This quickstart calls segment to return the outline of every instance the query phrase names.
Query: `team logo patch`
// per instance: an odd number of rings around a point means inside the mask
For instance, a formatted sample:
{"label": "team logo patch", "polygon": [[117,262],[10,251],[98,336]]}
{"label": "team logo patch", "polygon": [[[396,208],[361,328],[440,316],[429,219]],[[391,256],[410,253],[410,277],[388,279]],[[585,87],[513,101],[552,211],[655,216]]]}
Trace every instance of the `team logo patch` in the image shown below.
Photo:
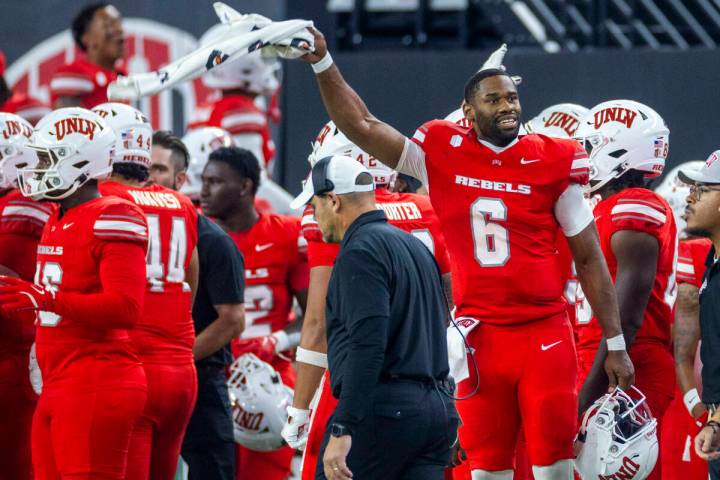
{"label": "team logo patch", "polygon": [[463,140],[461,135],[453,135],[450,140],[450,145],[455,148],[459,147],[461,145]]}
{"label": "team logo patch", "polygon": [[706,161],[706,167],[710,167],[714,162],[718,160],[719,157],[718,156],[717,152],[713,152],[713,153]]}
{"label": "team logo patch", "polygon": [[637,115],[637,112],[626,108],[616,107],[610,107],[595,113],[594,118],[594,128],[598,129],[605,124],[611,122],[616,122],[624,124],[627,128],[631,128]]}
{"label": "team logo patch", "polygon": [[16,135],[21,134],[27,138],[31,138],[33,132],[30,128],[23,124],[14,120],[10,120],[5,123],[5,128],[2,132],[3,138],[8,139],[12,136]]}

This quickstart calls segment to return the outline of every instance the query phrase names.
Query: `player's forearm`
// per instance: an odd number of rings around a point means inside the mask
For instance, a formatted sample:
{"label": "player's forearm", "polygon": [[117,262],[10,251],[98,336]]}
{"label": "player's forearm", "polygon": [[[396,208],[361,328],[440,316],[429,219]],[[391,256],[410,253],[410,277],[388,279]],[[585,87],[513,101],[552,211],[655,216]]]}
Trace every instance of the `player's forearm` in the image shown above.
{"label": "player's forearm", "polygon": [[305,410],[309,409],[310,405],[315,394],[320,385],[326,369],[320,367],[302,362],[296,362],[296,368],[297,374],[292,406],[296,408]]}
{"label": "player's forearm", "polygon": [[200,360],[218,351],[228,345],[232,339],[240,335],[244,328],[244,309],[242,305],[239,305],[234,308],[229,308],[224,311],[220,310],[218,318],[197,335],[193,348],[193,354],[196,361]]}
{"label": "player's forearm", "polygon": [[576,265],[578,279],[586,296],[599,323],[605,338],[613,338],[622,333],[619,310],[614,286],[601,253],[598,257],[590,258]]}
{"label": "player's forearm", "polygon": [[135,295],[121,294],[114,292],[87,294],[68,292],[57,292],[54,312],[62,317],[70,318],[81,323],[90,324],[93,328],[104,329],[133,328],[140,319],[143,302],[143,294]]}
{"label": "player's forearm", "polygon": [[675,322],[673,329],[673,341],[676,376],[678,385],[683,394],[697,387],[695,377],[694,362],[700,336],[698,294],[699,289],[693,285],[682,283],[678,285],[678,293]]}

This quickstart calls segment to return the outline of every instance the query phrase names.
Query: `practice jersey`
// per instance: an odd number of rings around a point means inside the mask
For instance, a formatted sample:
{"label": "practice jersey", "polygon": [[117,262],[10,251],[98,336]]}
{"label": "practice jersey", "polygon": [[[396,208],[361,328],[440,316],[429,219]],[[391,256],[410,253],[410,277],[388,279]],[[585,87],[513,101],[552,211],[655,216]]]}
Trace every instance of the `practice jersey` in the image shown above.
{"label": "practice jersey", "polygon": [[306,243],[300,232],[300,220],[293,217],[261,213],[256,223],[249,230],[242,232],[228,232],[243,255],[245,262],[245,329],[241,337],[250,338],[268,335],[287,326],[290,318],[294,294],[308,288],[309,272],[307,261]]}
{"label": "practice jersey", "polygon": [[677,270],[677,283],[687,283],[698,288],[701,287],[706,267],[704,266],[712,244],[711,239],[703,238],[680,240],[679,244]]}
{"label": "practice jersey", "polygon": [[[600,244],[613,282],[615,282],[618,267],[616,258],[611,245],[612,236],[619,231],[628,230],[646,233],[658,240],[659,248],[655,279],[645,311],[642,324],[635,337],[634,344],[651,343],[659,343],[669,347],[671,339],[670,329],[674,316],[675,301],[677,296],[676,269],[678,254],[678,244],[677,233],[672,209],[662,197],[650,190],[642,188],[628,188],[602,201],[595,206],[594,213],[600,239]],[[596,349],[602,337],[601,327],[581,289],[579,287],[578,292],[577,327],[579,349]]]}
{"label": "practice jersey", "polygon": [[275,158],[275,147],[271,137],[266,113],[257,106],[252,98],[241,95],[227,95],[217,100],[200,105],[195,112],[195,116],[188,126],[188,130],[208,126],[222,128],[230,133],[238,146],[248,149],[258,156],[266,168]]}
{"label": "practice jersey", "polygon": [[435,120],[422,125],[411,139],[423,152],[411,159],[405,156],[412,144],[408,143],[398,170],[426,182],[434,209],[440,220],[453,264],[453,295],[456,308],[456,318],[468,317],[491,324],[503,325],[518,324],[553,316],[567,309],[563,294],[567,276],[560,264],[557,243],[559,225],[557,217],[579,206],[560,203],[559,199],[572,184],[587,183],[589,170],[586,152],[577,142],[538,135],[522,135],[503,148],[480,141],[471,127],[464,127],[447,121]]}
{"label": "practice jersey", "polygon": [[50,107],[43,102],[33,97],[20,93],[14,93],[4,104],[0,105],[0,112],[14,113],[23,118],[34,125],[44,116],[51,112]]}
{"label": "practice jersey", "polygon": [[100,182],[100,193],[105,196],[111,195],[126,199],[139,207],[145,214],[147,220],[149,241],[146,266],[147,284],[142,318],[131,334],[142,360],[147,363],[183,363],[192,362],[192,349],[195,337],[191,313],[192,294],[185,278],[185,273],[190,263],[192,253],[197,244],[197,212],[189,198],[184,195],[156,184],[146,187],[134,187],[113,181]]}
{"label": "practice jersey", "polygon": [[[427,196],[407,193],[393,193],[384,188],[377,188],[375,194],[377,207],[385,212],[390,224],[412,234],[422,241],[432,252],[443,274],[450,272],[450,261],[440,223]],[[303,235],[308,244],[308,258],[310,268],[321,266],[333,266],[340,248],[340,244],[325,242],[314,216],[314,208],[309,204],[305,209],[301,222]]]}
{"label": "practice jersey", "polygon": [[[136,248],[147,249],[147,225],[142,211],[125,200],[112,197],[99,197],[63,212],[59,211],[49,218],[38,246],[35,282],[55,290],[58,304],[61,294],[106,294],[103,287],[106,275],[121,276],[130,291],[138,279],[130,277],[118,267],[110,268],[104,264],[112,253],[117,254],[120,246],[123,253]],[[36,341],[38,362],[43,375],[44,389],[97,390],[111,385],[118,387],[117,378],[95,378],[88,382],[88,363],[103,361],[121,368],[125,366],[134,369],[139,362],[127,328],[110,323],[102,316],[95,318],[76,317],[39,310],[36,322]],[[145,388],[145,379],[127,380],[122,384],[129,388]],[[124,290],[120,285],[114,285],[115,290]],[[113,258],[113,264],[123,259]]]}
{"label": "practice jersey", "polygon": [[70,63],[58,68],[54,73],[50,82],[51,102],[54,106],[60,96],[81,97],[81,107],[89,109],[108,101],[107,94],[107,88],[110,83],[117,79],[118,74],[126,75],[122,69],[111,70],[90,62],[83,56]]}
{"label": "practice jersey", "polygon": [[[0,197],[0,264],[18,275],[24,280],[33,281],[35,270],[37,246],[45,224],[54,210],[53,204],[36,202],[22,196],[18,190],[12,190]],[[0,354],[13,352],[24,353],[28,352],[35,336],[34,315],[29,312],[18,312],[6,317],[0,312]],[[1,272],[4,274],[12,272]]]}

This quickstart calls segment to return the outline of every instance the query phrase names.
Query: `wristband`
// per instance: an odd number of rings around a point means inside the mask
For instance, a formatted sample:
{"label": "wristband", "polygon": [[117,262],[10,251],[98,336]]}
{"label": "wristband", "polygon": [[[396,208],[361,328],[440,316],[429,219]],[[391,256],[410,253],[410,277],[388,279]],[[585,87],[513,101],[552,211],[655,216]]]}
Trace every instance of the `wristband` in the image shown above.
{"label": "wristband", "polygon": [[696,388],[692,388],[683,395],[683,401],[686,408],[692,417],[694,407],[701,403],[700,397]]}
{"label": "wristband", "polygon": [[304,363],[322,368],[328,368],[327,358],[326,354],[298,347],[296,353],[296,361]]}
{"label": "wristband", "polygon": [[334,62],[329,50],[322,59],[315,63],[310,65],[312,68],[315,74],[319,74],[331,67]]}
{"label": "wristband", "polygon": [[608,351],[622,351],[626,350],[626,345],[624,336],[621,334],[611,338],[606,339],[607,347]]}

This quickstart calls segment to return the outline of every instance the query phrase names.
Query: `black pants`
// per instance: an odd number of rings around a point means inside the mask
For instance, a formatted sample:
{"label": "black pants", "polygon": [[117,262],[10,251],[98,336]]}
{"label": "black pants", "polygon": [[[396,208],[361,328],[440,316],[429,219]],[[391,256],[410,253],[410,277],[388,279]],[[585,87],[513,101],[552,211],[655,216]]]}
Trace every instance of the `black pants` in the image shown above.
{"label": "black pants", "polygon": [[[351,449],[347,459],[347,464],[355,479],[360,480],[443,480],[444,470],[450,459],[452,447],[456,440],[459,417],[452,400],[429,385],[412,382],[381,383],[369,397],[369,415],[353,432]],[[315,479],[326,479],[322,461],[329,437],[331,418],[328,423],[320,452]]]}
{"label": "black pants", "polygon": [[212,367],[198,367],[198,389],[197,402],[188,426],[182,447],[181,454],[189,469],[188,480],[235,480],[235,446],[233,432],[233,427],[230,404],[224,369]]}
{"label": "black pants", "polygon": [[709,476],[710,480],[720,480],[720,460],[714,460],[716,461],[709,462],[708,467],[709,465]]}

